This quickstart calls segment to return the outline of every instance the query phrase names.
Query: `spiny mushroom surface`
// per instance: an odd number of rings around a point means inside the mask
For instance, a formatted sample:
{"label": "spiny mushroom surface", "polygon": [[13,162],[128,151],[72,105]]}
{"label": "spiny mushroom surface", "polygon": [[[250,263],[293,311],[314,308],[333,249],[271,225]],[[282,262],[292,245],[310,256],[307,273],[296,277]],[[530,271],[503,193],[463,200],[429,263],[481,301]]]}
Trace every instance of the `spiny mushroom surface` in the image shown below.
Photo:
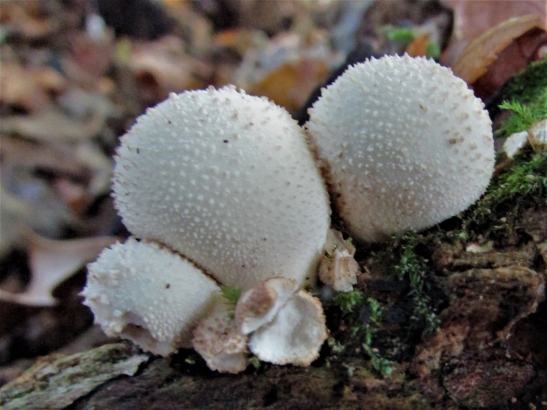
{"label": "spiny mushroom surface", "polygon": [[164,243],[202,267],[222,284],[245,289],[269,277],[282,276],[294,279],[301,285],[308,276],[313,276],[325,241],[330,222],[329,200],[320,173],[315,164],[304,133],[286,111],[263,98],[249,96],[229,86],[218,90],[211,89],[174,94],[139,118],[134,126],[122,139],[117,154],[113,183],[115,202],[124,223],[134,235]]}
{"label": "spiny mushroom surface", "polygon": [[482,102],[474,96],[462,80],[454,76],[450,70],[424,58],[413,58],[407,56],[388,56],[352,66],[330,86],[323,90],[321,97],[310,110],[310,119],[306,127],[320,164],[323,169],[337,210],[345,221],[352,236],[365,241],[375,241],[408,229],[421,230],[440,222],[464,210],[482,195],[489,183],[494,168],[494,153],[491,122]]}
{"label": "spiny mushroom surface", "polygon": [[87,284],[82,294],[85,298],[84,303],[91,308],[95,316],[95,320],[109,336],[120,336],[131,340],[146,350],[156,354],[166,355],[181,347],[190,347],[194,328],[222,299],[219,286],[210,278],[185,259],[156,243],[129,238],[125,243],[117,243],[102,252],[97,261],[88,265],[88,275]]}

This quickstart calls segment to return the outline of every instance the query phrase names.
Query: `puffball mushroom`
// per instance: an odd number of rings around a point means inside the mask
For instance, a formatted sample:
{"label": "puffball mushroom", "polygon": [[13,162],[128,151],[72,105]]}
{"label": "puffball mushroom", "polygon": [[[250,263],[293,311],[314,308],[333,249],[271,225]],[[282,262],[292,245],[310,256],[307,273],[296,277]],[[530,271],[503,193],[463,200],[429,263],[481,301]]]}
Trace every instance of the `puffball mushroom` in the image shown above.
{"label": "puffball mushroom", "polygon": [[303,131],[285,110],[264,98],[250,96],[231,87],[175,93],[154,108],[148,110],[122,139],[117,154],[113,180],[115,203],[125,225],[134,235],[163,243],[191,260],[223,284],[245,290],[257,283],[272,276],[282,276],[295,279],[300,285],[313,276],[324,245],[330,222],[330,206],[323,180],[315,164]]}
{"label": "puffball mushroom", "polygon": [[244,293],[238,302],[235,311],[235,323],[239,331],[244,334],[251,333],[249,341],[249,349],[261,360],[276,364],[292,364],[302,366],[307,366],[319,356],[319,349],[328,336],[326,321],[320,301],[305,290],[299,288],[296,281],[282,277],[272,277],[258,284]]}
{"label": "puffball mushroom", "polygon": [[129,238],[125,243],[117,243],[102,251],[97,261],[88,265],[88,274],[87,285],[82,293],[85,298],[84,303],[92,309],[96,321],[109,336],[120,336],[131,340],[147,351],[165,356],[179,348],[191,346],[192,332],[202,318],[206,317],[209,313],[222,299],[219,286],[210,278],[185,259],[156,243]]}
{"label": "puffball mushroom", "polygon": [[494,155],[491,121],[481,101],[475,97],[462,80],[454,76],[450,70],[424,58],[413,58],[407,56],[388,56],[352,66],[330,86],[323,90],[321,97],[310,110],[310,119],[306,126],[310,139],[327,180],[334,203],[353,237],[367,241],[376,241],[408,229],[421,230],[440,222],[464,210],[483,194],[493,173]]}
{"label": "puffball mushroom", "polygon": [[237,373],[243,371],[247,366],[247,336],[237,330],[233,313],[226,305],[225,300],[221,303],[217,303],[211,313],[203,320],[199,323],[194,332],[194,336],[192,342],[193,347],[204,359],[211,370],[216,370],[220,372]]}
{"label": "puffball mushroom", "polygon": [[353,290],[353,285],[357,284],[357,275],[359,271],[359,266],[354,257],[356,249],[352,244],[350,240],[344,240],[342,234],[338,231],[331,229],[328,234],[325,249],[325,253],[319,264],[318,271],[319,279],[324,283],[332,287],[334,290],[348,292]]}
{"label": "puffball mushroom", "polygon": [[253,332],[262,326],[272,321],[279,310],[287,301],[299,288],[297,282],[293,280],[280,277],[273,277],[257,284],[250,289],[243,293],[237,303],[235,311],[236,326],[242,334],[248,334]]}

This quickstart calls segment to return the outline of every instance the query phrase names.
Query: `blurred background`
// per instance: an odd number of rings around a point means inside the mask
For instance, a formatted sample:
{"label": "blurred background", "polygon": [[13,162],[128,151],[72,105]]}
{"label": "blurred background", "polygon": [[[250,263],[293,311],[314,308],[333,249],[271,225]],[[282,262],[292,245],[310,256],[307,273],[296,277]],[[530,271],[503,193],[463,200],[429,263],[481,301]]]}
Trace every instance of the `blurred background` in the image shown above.
{"label": "blurred background", "polygon": [[92,327],[93,318],[78,294],[85,283],[85,264],[93,260],[104,247],[127,236],[109,195],[113,157],[119,138],[145,109],[165,99],[170,92],[234,84],[251,94],[267,96],[303,122],[309,97],[345,64],[384,54],[403,53],[428,56],[450,66],[469,42],[508,18],[534,14],[545,26],[546,1],[380,0],[345,1],[339,0],[156,0],[1,0],[0,5],[0,386],[20,374],[37,356],[56,351],[67,353],[82,351],[108,341],[99,329]]}

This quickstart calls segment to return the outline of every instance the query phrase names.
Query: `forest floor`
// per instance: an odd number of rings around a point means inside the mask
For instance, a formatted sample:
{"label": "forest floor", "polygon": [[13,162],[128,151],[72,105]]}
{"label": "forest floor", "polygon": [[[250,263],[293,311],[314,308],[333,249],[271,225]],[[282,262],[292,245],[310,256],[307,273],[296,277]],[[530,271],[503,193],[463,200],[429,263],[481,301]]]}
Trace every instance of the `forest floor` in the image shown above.
{"label": "forest floor", "polygon": [[[0,2],[0,391],[0,408],[5,409],[431,409],[547,409],[547,304],[544,297],[547,274],[547,151],[544,145],[526,145],[512,158],[503,151],[503,142],[512,134],[528,130],[547,117],[547,35],[545,31],[546,1],[478,1],[279,1],[136,1],[130,10],[123,1],[49,0]],[[86,280],[86,266],[105,247],[129,235],[115,211],[109,192],[113,158],[119,138],[145,110],[166,98],[170,92],[233,84],[255,95],[265,95],[303,122],[314,91],[342,66],[374,56],[404,52],[431,57],[459,72],[485,103],[494,124],[497,155],[495,175],[485,195],[468,210],[424,232],[402,234],[374,244],[356,244],[360,273],[353,292],[328,292],[319,287],[330,333],[318,359],[310,367],[278,366],[251,360],[245,372],[232,376],[211,371],[193,350],[182,350],[166,359],[146,354],[129,342],[108,338],[93,322],[93,316],[79,295]],[[480,44],[466,61],[461,51],[478,38]],[[332,225],[345,234],[344,224],[334,213]],[[499,31],[495,27],[513,17],[522,18]],[[479,36],[494,27],[486,38]]]}

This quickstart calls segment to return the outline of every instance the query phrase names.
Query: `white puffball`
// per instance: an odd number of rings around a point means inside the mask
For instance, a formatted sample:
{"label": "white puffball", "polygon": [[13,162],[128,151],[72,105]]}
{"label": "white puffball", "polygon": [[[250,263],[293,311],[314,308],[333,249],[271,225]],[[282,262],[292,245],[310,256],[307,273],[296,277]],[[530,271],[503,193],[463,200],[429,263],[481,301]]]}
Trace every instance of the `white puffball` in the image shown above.
{"label": "white puffball", "polygon": [[408,229],[419,230],[432,226],[464,210],[483,194],[492,176],[494,164],[494,154],[491,121],[481,102],[460,78],[455,77],[450,70],[424,58],[412,58],[407,55],[385,57],[352,66],[330,86],[323,90],[322,95],[310,111],[310,119],[306,126],[338,212],[345,221],[352,236],[367,241],[375,241]]}
{"label": "white puffball", "polygon": [[161,355],[166,355],[181,347],[190,347],[193,329],[209,312],[221,298],[220,289],[214,281],[185,259],[153,242],[140,241],[130,238],[124,243],[117,243],[101,252],[98,260],[88,265],[88,277],[86,286],[82,294],[85,298],[84,303],[94,312],[95,320],[109,336],[120,336],[131,340],[146,350]]}
{"label": "white puffball", "polygon": [[294,279],[300,284],[315,273],[317,262],[322,252],[330,222],[330,207],[324,183],[315,164],[303,131],[285,110],[265,99],[238,92],[232,86],[218,90],[212,89],[173,94],[167,100],[148,110],[122,139],[117,154],[113,183],[115,202],[124,223],[134,235],[163,243],[195,262],[223,284],[245,289],[269,277],[282,276]]}

